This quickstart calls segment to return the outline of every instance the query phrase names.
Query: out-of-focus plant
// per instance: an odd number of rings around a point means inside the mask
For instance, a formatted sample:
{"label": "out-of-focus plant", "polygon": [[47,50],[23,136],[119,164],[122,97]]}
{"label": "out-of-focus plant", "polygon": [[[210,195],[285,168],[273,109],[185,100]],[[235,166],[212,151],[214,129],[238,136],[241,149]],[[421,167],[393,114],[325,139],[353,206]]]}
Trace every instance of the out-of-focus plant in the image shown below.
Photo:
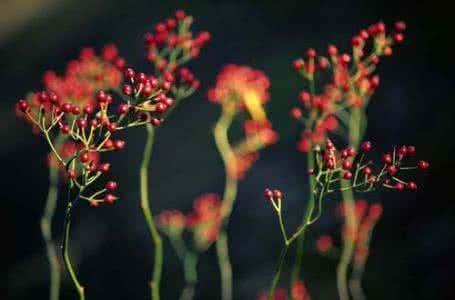
{"label": "out-of-focus plant", "polygon": [[[264,105],[269,98],[268,90],[270,85],[269,81],[263,72],[246,66],[228,65],[218,74],[216,85],[210,89],[208,94],[209,100],[222,106],[222,113],[215,126],[213,132],[216,145],[224,164],[225,174],[225,183],[224,192],[222,197],[212,194],[208,194],[197,199],[194,205],[194,212],[187,216],[187,227],[193,231],[193,244],[192,248],[187,247],[180,237],[180,231],[169,230],[169,226],[161,226],[169,237],[177,253],[184,263],[186,286],[180,299],[192,299],[194,292],[194,283],[196,271],[195,266],[185,263],[185,257],[197,257],[215,242],[221,276],[221,299],[226,300],[232,299],[232,269],[229,256],[228,239],[226,231],[235,202],[238,188],[238,182],[252,166],[259,156],[259,151],[265,147],[276,142],[277,137],[267,116]],[[243,120],[244,136],[234,141],[229,136],[229,131],[236,120]],[[167,216],[183,215],[173,211],[161,213],[160,220],[167,220]],[[193,271],[188,272],[189,267],[193,267]],[[166,221],[160,223],[166,225]]]}

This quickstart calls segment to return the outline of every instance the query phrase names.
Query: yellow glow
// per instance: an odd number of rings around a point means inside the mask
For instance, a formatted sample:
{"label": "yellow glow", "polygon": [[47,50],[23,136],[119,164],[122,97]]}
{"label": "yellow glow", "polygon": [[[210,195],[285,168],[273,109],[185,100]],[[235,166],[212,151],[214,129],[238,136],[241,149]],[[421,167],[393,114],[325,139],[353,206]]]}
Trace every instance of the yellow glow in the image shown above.
{"label": "yellow glow", "polygon": [[251,116],[253,120],[257,121],[261,121],[266,119],[266,114],[261,102],[257,94],[253,91],[249,91],[244,94],[244,101],[245,105]]}

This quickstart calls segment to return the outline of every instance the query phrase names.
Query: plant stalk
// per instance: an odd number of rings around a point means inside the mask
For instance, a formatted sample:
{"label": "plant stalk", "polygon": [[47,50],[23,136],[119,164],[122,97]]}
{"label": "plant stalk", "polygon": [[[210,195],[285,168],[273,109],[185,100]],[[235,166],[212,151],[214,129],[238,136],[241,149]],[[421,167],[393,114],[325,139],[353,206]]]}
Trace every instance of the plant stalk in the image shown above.
{"label": "plant stalk", "polygon": [[146,142],[140,169],[140,198],[141,208],[144,215],[147,227],[155,247],[153,271],[152,280],[150,281],[151,297],[154,300],[160,300],[160,284],[163,262],[163,250],[162,241],[153,219],[149,202],[148,177],[148,169],[152,152],[154,137],[154,127],[147,123],[146,129],[147,133]]}

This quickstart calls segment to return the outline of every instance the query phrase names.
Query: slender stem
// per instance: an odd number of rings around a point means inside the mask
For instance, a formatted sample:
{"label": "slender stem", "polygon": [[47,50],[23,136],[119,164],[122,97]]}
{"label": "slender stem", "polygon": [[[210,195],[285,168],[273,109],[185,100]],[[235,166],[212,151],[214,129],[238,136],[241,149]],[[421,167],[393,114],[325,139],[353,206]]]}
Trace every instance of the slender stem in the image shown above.
{"label": "slender stem", "polygon": [[160,300],[160,283],[163,261],[163,251],[162,240],[157,229],[152,217],[152,215],[149,203],[148,176],[148,169],[151,156],[154,138],[154,127],[148,124],[146,127],[147,133],[146,143],[143,154],[143,158],[140,169],[140,186],[141,206],[149,232],[155,247],[153,272],[152,279],[150,283],[151,293],[151,298],[154,300]]}
{"label": "slender stem", "polygon": [[216,244],[218,263],[221,275],[222,300],[232,300],[232,269],[229,258],[228,238],[225,231],[228,224],[229,220],[237,194],[238,184],[237,179],[235,176],[236,158],[228,139],[228,130],[233,119],[234,115],[232,112],[222,110],[223,112],[214,129],[214,136],[217,148],[223,160],[226,178],[222,204],[223,226],[220,230],[219,238],[217,240]]}
{"label": "slender stem", "polygon": [[183,262],[184,267],[185,287],[179,299],[180,300],[192,300],[194,296],[195,288],[197,281],[197,262],[198,258],[196,254],[189,251],[185,256]]}
{"label": "slender stem", "polygon": [[[357,228],[357,217],[355,213],[354,202],[354,196],[352,190],[348,189],[342,191],[344,206],[346,217],[345,230],[347,231],[343,243],[341,255],[340,260],[337,267],[337,286],[340,300],[348,300],[349,296],[347,283],[347,279],[348,267],[352,258],[353,253],[355,248],[355,243],[354,239],[350,236],[352,232],[356,232]],[[347,183],[342,182],[342,186]]]}
{"label": "slender stem", "polygon": [[[337,286],[340,300],[349,300],[348,284],[347,280],[348,272],[348,268],[353,256],[353,253],[355,249],[355,242],[350,235],[353,232],[357,232],[358,222],[355,211],[354,196],[352,189],[348,188],[350,183],[341,179],[341,190],[345,209],[346,219],[345,225],[347,232],[347,236],[343,239],[343,243],[341,255],[337,268]],[[350,141],[353,148],[358,148],[362,134],[361,129],[361,115],[362,113],[360,109],[353,109],[349,125]],[[342,176],[341,172],[339,176]]]}
{"label": "slender stem", "polygon": [[279,281],[287,252],[289,248],[289,244],[285,244],[285,245],[282,250],[278,261],[277,271],[273,278],[271,286],[269,291],[268,300],[273,300],[274,298],[275,291],[279,282]]}
{"label": "slender stem", "polygon": [[[68,247],[70,236],[71,220],[71,216],[72,210],[77,201],[79,197],[79,193],[76,198],[72,202],[69,198],[67,204],[65,217],[64,224],[64,234],[61,248],[65,267],[70,276],[71,279],[79,295],[79,300],[85,300],[84,288],[79,281],[70,260]],[[70,191],[68,194],[70,195]]]}
{"label": "slender stem", "polygon": [[[303,246],[305,234],[303,233],[299,236],[297,244],[295,263],[293,267],[292,275],[291,280],[291,284],[299,279],[301,268],[303,256]],[[304,215],[303,224],[305,224],[305,221],[308,220],[311,215],[312,211],[310,212],[311,207],[314,207],[314,201],[315,203],[314,195],[314,191],[316,186],[316,182],[314,176],[309,176],[308,180],[309,180],[308,206]],[[307,163],[308,169],[312,169],[315,167],[314,160],[312,156],[312,150],[307,155]]]}
{"label": "slender stem", "polygon": [[[59,169],[55,166],[49,165],[49,187],[44,210],[41,220],[41,229],[43,240],[45,244],[48,262],[50,270],[49,297],[50,300],[59,300],[59,295],[61,278],[60,265],[56,248],[55,243],[52,237],[52,223],[56,208],[58,193],[58,183]],[[56,145],[58,149],[64,141],[63,135],[59,135],[56,140]]]}
{"label": "slender stem", "polygon": [[232,299],[232,269],[229,256],[228,245],[228,240],[226,232],[222,231],[219,235],[218,239],[216,243],[216,247],[218,260],[218,264],[220,269],[221,274],[222,294],[222,298],[220,299],[227,300]]}

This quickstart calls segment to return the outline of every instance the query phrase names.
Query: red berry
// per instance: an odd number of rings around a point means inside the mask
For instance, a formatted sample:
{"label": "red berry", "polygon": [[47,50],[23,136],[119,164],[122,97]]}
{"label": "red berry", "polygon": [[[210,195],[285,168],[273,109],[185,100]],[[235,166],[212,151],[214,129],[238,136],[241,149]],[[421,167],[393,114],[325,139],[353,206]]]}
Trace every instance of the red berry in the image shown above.
{"label": "red berry", "polygon": [[76,115],[80,114],[81,110],[79,106],[73,106],[71,110],[72,114]]}
{"label": "red berry", "polygon": [[122,150],[125,146],[126,142],[123,140],[115,140],[114,143],[114,148],[117,150]]}
{"label": "red berry", "polygon": [[372,146],[371,142],[367,141],[363,142],[361,146],[361,150],[365,152],[368,152],[372,150]]}
{"label": "red berry", "polygon": [[328,48],[328,54],[331,56],[336,56],[338,53],[338,48],[337,50],[336,46],[332,45],[329,45]]}
{"label": "red berry", "polygon": [[389,154],[384,154],[382,158],[383,163],[387,164],[391,164],[393,160],[391,155]]}
{"label": "red berry", "polygon": [[348,160],[344,160],[342,163],[342,168],[345,170],[350,170],[352,167],[352,163]]}
{"label": "red berry", "polygon": [[291,115],[294,119],[298,120],[302,118],[302,111],[297,107],[293,107],[291,111]]}
{"label": "red berry", "polygon": [[401,146],[403,147],[400,147],[398,152],[399,152],[400,155],[405,156],[407,153],[407,147],[405,146]]}
{"label": "red berry", "polygon": [[135,80],[140,83],[145,83],[147,80],[147,75],[145,73],[141,72],[139,73],[137,73],[135,77]]}
{"label": "red berry", "polygon": [[345,159],[350,156],[349,155],[349,154],[347,149],[342,149],[340,152],[341,157],[344,159]]}
{"label": "red berry", "polygon": [[341,55],[341,61],[346,64],[347,64],[351,61],[351,57],[347,54],[345,53]]}
{"label": "red berry", "polygon": [[70,131],[70,126],[68,124],[64,124],[63,126],[62,124],[61,130],[62,134],[68,134]]}
{"label": "red berry", "polygon": [[321,69],[325,69],[329,66],[329,62],[327,58],[324,57],[320,57],[319,62],[319,66]]}
{"label": "red berry", "polygon": [[87,126],[87,120],[85,119],[81,119],[83,118],[79,119],[76,122],[77,126],[82,129],[82,128],[86,128]]}
{"label": "red berry", "polygon": [[311,49],[308,49],[306,53],[309,58],[312,58],[316,57],[316,52],[313,48],[309,48]]}
{"label": "red berry", "polygon": [[141,90],[141,95],[145,97],[149,97],[151,94],[152,96],[153,90],[150,84],[146,83],[147,84],[144,84],[142,89]]}
{"label": "red berry", "polygon": [[273,197],[276,198],[281,199],[282,197],[283,196],[281,191],[277,189],[276,189],[274,190],[273,191]]}
{"label": "red berry", "polygon": [[411,181],[409,183],[408,181],[406,188],[412,191],[413,191],[417,190],[417,186],[415,182]]}
{"label": "red berry", "polygon": [[419,169],[424,170],[428,169],[429,167],[429,163],[427,161],[421,160],[420,160],[417,165]]}
{"label": "red berry", "polygon": [[110,164],[108,163],[104,163],[98,166],[98,171],[102,173],[107,173],[110,169]]}
{"label": "red berry", "polygon": [[59,100],[59,98],[57,94],[53,92],[50,92],[48,93],[50,102],[55,105],[56,104],[58,104]]}
{"label": "red berry", "polygon": [[301,70],[303,68],[304,64],[303,60],[301,59],[296,59],[298,60],[294,60],[292,65],[294,70],[297,71]]}
{"label": "red berry", "polygon": [[395,30],[399,32],[401,32],[405,31],[406,27],[406,26],[405,22],[401,21],[397,21],[394,25],[395,26]]}
{"label": "red berry", "polygon": [[68,171],[67,174],[68,178],[71,179],[75,179],[77,176],[76,171],[73,169],[72,169]]}
{"label": "red berry", "polygon": [[403,42],[404,38],[404,35],[400,33],[397,33],[393,35],[393,38],[396,43],[400,43]]}
{"label": "red berry", "polygon": [[122,88],[122,92],[126,95],[131,95],[133,91],[133,90],[132,86],[128,84],[124,84]]}
{"label": "red berry", "polygon": [[89,154],[87,153],[89,152],[85,152],[81,154],[80,153],[79,159],[82,163],[86,163],[89,162],[90,158]]}
{"label": "red berry", "polygon": [[266,188],[264,192],[264,195],[267,199],[271,199],[273,196],[273,191],[270,189]]}
{"label": "red berry", "polygon": [[88,104],[84,107],[83,112],[86,114],[92,114],[94,111],[94,109],[92,105]]}
{"label": "red berry", "polygon": [[118,113],[122,115],[126,115],[129,111],[129,106],[126,104],[120,104],[118,108]]}
{"label": "red berry", "polygon": [[375,55],[372,55],[370,60],[371,64],[376,65],[379,63],[379,57]]}
{"label": "red berry", "polygon": [[[162,88],[167,91],[171,89],[172,85],[172,82],[166,81],[164,81],[162,85]],[[196,89],[198,88],[196,87],[192,87]],[[194,85],[194,82],[193,83]]]}
{"label": "red berry", "polygon": [[135,75],[135,71],[131,68],[127,68],[124,72],[124,76],[127,80],[131,80],[133,79]]}
{"label": "red berry", "polygon": [[113,192],[116,190],[118,186],[117,182],[113,181],[109,181],[107,182],[105,187],[108,191]]}
{"label": "red berry", "polygon": [[157,118],[151,118],[150,123],[153,125],[151,126],[158,127],[161,125],[161,120]]}
{"label": "red berry", "polygon": [[95,117],[95,119],[92,119],[90,122],[90,126],[94,128],[96,128],[98,125],[98,121]]}
{"label": "red berry", "polygon": [[372,171],[370,167],[366,167],[362,169],[362,172],[366,175],[368,176],[372,174]]}
{"label": "red berry", "polygon": [[403,191],[405,187],[404,184],[400,183],[402,182],[397,182],[395,185],[395,189],[398,191]]}
{"label": "red berry", "polygon": [[112,133],[116,132],[117,130],[117,124],[114,122],[110,123],[109,124],[107,127],[108,131]]}
{"label": "red berry", "polygon": [[348,148],[348,155],[351,157],[353,157],[356,153],[355,149],[353,147],[349,147],[351,148]]}
{"label": "red berry", "polygon": [[327,166],[329,169],[333,169],[335,168],[335,164],[333,160],[331,159],[327,161]]}
{"label": "red berry", "polygon": [[374,89],[378,87],[380,83],[380,77],[377,75],[373,76],[370,80],[370,84],[372,89]]}
{"label": "red berry", "polygon": [[307,103],[311,100],[311,96],[310,93],[306,92],[307,91],[302,91],[299,95],[299,99],[303,104]]}
{"label": "red berry", "polygon": [[96,99],[100,102],[102,103],[107,102],[107,96],[108,94],[104,91],[99,91],[96,96]]}
{"label": "red berry", "polygon": [[104,148],[109,149],[115,148],[114,147],[114,142],[110,139],[108,139],[104,144]]}
{"label": "red berry", "polygon": [[21,99],[20,101],[19,99],[18,105],[19,109],[24,113],[30,110],[30,106],[28,102],[25,100]]}
{"label": "red berry", "polygon": [[172,98],[168,97],[163,103],[164,103],[169,107],[173,105],[174,101]]}
{"label": "red berry", "polygon": [[162,102],[158,102],[160,103],[157,103],[156,107],[156,111],[160,113],[164,113],[167,109],[168,108],[166,104]]}
{"label": "red berry", "polygon": [[179,9],[175,12],[175,16],[177,20],[183,20],[185,18],[186,14],[184,10],[180,9]]}
{"label": "red berry", "polygon": [[104,201],[108,204],[113,204],[117,198],[114,195],[110,194],[106,194],[104,198]]}
{"label": "red berry", "polygon": [[63,103],[61,106],[61,110],[65,113],[67,113],[71,112],[72,106],[70,103]]}
{"label": "red berry", "polygon": [[344,173],[343,176],[344,179],[348,180],[352,179],[353,176],[351,172],[348,171]]}
{"label": "red berry", "polygon": [[416,148],[414,146],[410,145],[411,146],[407,146],[407,154],[410,155],[414,155],[416,151]]}
{"label": "red berry", "polygon": [[397,171],[397,168],[393,165],[391,165],[387,167],[387,171],[390,175],[394,175]]}
{"label": "red berry", "polygon": [[38,99],[40,103],[44,103],[48,101],[49,100],[49,96],[47,92],[43,91],[40,91],[38,95]]}

